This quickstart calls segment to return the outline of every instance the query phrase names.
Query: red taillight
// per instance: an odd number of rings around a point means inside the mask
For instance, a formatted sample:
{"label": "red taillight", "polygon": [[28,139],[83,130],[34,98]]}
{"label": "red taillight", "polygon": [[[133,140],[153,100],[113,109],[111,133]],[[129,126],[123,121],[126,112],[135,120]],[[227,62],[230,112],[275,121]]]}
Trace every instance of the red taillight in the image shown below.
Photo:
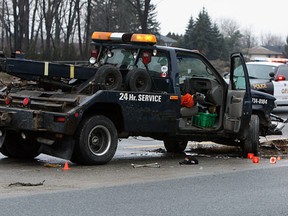
{"label": "red taillight", "polygon": [[22,101],[23,106],[28,106],[30,103],[30,99],[28,98],[24,98],[23,103]]}
{"label": "red taillight", "polygon": [[11,98],[7,96],[7,98],[6,96],[4,100],[6,105],[8,105],[12,103],[12,98]]}
{"label": "red taillight", "polygon": [[79,113],[77,112],[73,115],[77,118],[79,117]]}
{"label": "red taillight", "polygon": [[98,51],[96,50],[92,50],[91,53],[91,57],[94,57],[96,60],[98,56]]}
{"label": "red taillight", "polygon": [[151,54],[148,52],[143,52],[142,55],[142,61],[144,65],[146,65],[150,63],[151,61]]}
{"label": "red taillight", "polygon": [[66,118],[61,116],[56,116],[54,119],[55,123],[56,122],[64,123],[66,120]]}
{"label": "red taillight", "polygon": [[97,61],[98,53],[98,51],[96,50],[92,50],[91,52],[91,56],[89,60],[90,64],[94,65]]}
{"label": "red taillight", "polygon": [[282,81],[286,80],[285,76],[281,75],[277,76],[277,80],[276,78],[277,81]]}

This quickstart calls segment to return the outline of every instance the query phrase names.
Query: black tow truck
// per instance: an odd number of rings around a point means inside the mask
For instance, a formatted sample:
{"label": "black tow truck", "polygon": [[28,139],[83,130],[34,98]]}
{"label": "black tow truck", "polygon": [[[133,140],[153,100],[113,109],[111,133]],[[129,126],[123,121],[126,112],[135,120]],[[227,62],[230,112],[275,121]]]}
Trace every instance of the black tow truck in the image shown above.
{"label": "black tow truck", "polygon": [[[244,157],[249,151],[258,155],[259,141],[259,135],[265,135],[271,128],[272,123],[269,115],[274,107],[274,98],[270,96],[265,103],[266,109],[251,110],[258,104],[253,104],[248,75],[244,59],[241,53],[235,53],[231,55],[231,63],[230,80],[229,85],[205,57],[197,51],[156,45],[156,35],[101,32],[94,32],[92,36],[92,44],[94,48],[91,53],[89,64],[81,66],[60,64],[51,62],[35,61],[22,58],[21,54],[15,53],[13,57],[1,57],[1,71],[16,77],[14,81],[7,84],[0,90],[0,152],[8,157],[25,158],[33,158],[42,153],[70,160],[80,164],[105,164],[112,159],[116,151],[119,138],[127,138],[131,136],[146,136],[163,141],[167,152],[179,152],[184,151],[189,141],[211,141],[222,144],[242,146]],[[194,107],[187,107],[181,106],[182,97],[187,94],[193,95]],[[259,93],[254,100],[260,101],[259,106],[263,108],[260,99],[264,96]],[[237,77],[233,74],[237,69]]]}

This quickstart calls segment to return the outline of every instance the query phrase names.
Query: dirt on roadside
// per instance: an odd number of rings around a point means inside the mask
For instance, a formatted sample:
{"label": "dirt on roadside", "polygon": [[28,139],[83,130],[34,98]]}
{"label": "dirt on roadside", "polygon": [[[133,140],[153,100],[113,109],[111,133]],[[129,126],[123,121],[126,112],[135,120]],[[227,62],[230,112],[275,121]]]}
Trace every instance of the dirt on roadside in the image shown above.
{"label": "dirt on roadside", "polygon": [[[195,143],[191,142],[193,143],[189,146],[190,148],[191,149],[186,152],[199,155],[204,155],[210,157],[219,157],[223,158],[236,157],[243,157],[241,148],[240,147],[232,146],[228,146],[216,144]],[[287,159],[288,157],[288,139],[277,139],[275,140],[271,140],[263,141],[260,143],[259,154],[261,158],[279,157],[283,159]]]}
{"label": "dirt on roadside", "polygon": [[265,158],[276,157],[280,156],[282,158],[288,159],[288,139],[280,139],[278,140],[273,140],[262,143],[260,149],[260,153],[261,157]]}

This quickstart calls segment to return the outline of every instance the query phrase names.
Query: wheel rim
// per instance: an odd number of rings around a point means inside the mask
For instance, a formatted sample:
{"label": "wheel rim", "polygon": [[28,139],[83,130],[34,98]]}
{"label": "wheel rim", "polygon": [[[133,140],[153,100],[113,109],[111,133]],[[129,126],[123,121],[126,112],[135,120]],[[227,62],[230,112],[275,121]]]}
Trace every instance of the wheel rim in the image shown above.
{"label": "wheel rim", "polygon": [[145,77],[141,76],[137,78],[136,81],[136,88],[139,90],[141,90],[145,89],[146,83]]}
{"label": "wheel rim", "polygon": [[112,74],[111,74],[107,75],[107,76],[105,80],[105,86],[108,87],[115,87],[116,83],[115,85],[116,81],[116,77]]}
{"label": "wheel rim", "polygon": [[97,156],[100,156],[106,154],[109,149],[111,145],[111,136],[108,129],[106,127],[102,126],[95,126],[90,132],[88,138],[88,146],[91,153]]}

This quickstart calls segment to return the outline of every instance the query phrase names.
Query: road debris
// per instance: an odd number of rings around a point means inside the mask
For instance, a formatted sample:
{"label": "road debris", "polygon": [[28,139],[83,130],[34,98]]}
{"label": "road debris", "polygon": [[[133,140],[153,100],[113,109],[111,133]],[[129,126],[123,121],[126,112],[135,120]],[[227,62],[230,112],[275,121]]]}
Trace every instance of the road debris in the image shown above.
{"label": "road debris", "polygon": [[132,164],[134,163],[131,164],[133,168],[147,167],[154,168],[160,168],[160,165],[157,163],[143,164]]}
{"label": "road debris", "polygon": [[271,150],[275,149],[279,151],[281,151],[281,148],[276,145],[276,144],[271,142],[267,142],[266,144],[261,145],[262,148],[267,150]]}
{"label": "road debris", "polygon": [[61,167],[61,164],[54,164],[46,163],[45,162],[44,167],[53,168],[57,168]]}
{"label": "road debris", "polygon": [[194,157],[190,155],[187,155],[184,159],[184,160],[178,163],[181,165],[197,165],[199,163],[198,159],[197,159]]}
{"label": "road debris", "polygon": [[152,150],[148,152],[162,153],[167,153],[167,151],[166,150],[162,148],[157,148],[159,149]]}
{"label": "road debris", "polygon": [[262,143],[261,143],[260,147],[260,151],[261,157],[265,158],[276,157],[278,156],[282,158],[287,158],[288,154],[288,140],[286,139],[280,139],[278,140],[273,140]]}
{"label": "road debris", "polygon": [[42,186],[44,184],[45,180],[41,181],[43,182],[35,183],[31,183],[17,182],[9,184],[8,187],[13,187],[16,186],[14,187],[21,186]]}

